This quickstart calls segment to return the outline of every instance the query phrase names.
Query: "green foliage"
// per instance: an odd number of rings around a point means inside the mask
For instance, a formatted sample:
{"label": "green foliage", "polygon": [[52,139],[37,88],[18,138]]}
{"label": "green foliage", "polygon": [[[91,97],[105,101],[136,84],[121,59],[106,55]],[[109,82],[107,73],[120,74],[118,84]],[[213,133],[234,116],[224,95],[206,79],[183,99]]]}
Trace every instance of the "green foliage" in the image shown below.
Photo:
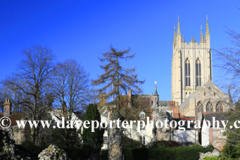
{"label": "green foliage", "polygon": [[108,158],[108,150],[102,150],[100,153],[100,160],[107,160]]}
{"label": "green foliage", "polygon": [[[52,130],[52,140],[53,144],[57,145],[58,147],[66,149],[69,148],[77,147],[77,145],[81,142],[79,142],[80,140],[78,136],[78,133],[75,128],[57,128],[56,126],[56,128]],[[66,123],[65,126],[67,125]]]}
{"label": "green foliage", "polygon": [[[124,156],[124,160],[160,160],[158,159],[165,160],[198,160],[199,158],[199,152],[205,153],[210,151],[211,153],[213,149],[212,145],[205,148],[199,145],[191,145],[193,146],[183,147],[169,147],[171,148],[165,147],[156,147],[151,149],[143,148],[124,148],[124,153],[123,151]],[[103,151],[102,153],[101,151],[101,159],[104,160],[106,159],[108,153],[107,151]]]}
{"label": "green foliage", "polygon": [[24,141],[21,143],[21,146],[25,148],[27,150],[31,150],[31,148],[33,148],[35,146],[33,142],[28,140]]}
{"label": "green foliage", "polygon": [[31,154],[31,159],[33,159],[37,158],[38,154],[47,147],[43,146],[39,146],[33,145],[35,144],[31,141],[28,140],[24,141],[23,141],[20,146],[19,144],[17,147],[22,150],[25,150]]}
{"label": "green foliage", "polygon": [[80,147],[76,147],[78,148],[70,148],[66,149],[66,151],[69,157],[73,160],[87,160],[89,159],[89,155],[91,154],[86,148]]}
{"label": "green foliage", "polygon": [[204,160],[240,160],[240,158],[227,158],[212,156],[207,156],[202,159]]}
{"label": "green foliage", "polygon": [[202,159],[204,160],[221,160],[222,158],[214,156],[207,156]]}
{"label": "green foliage", "polygon": [[126,148],[140,148],[138,147],[142,146],[142,142],[141,141],[137,141],[129,138],[125,135],[123,135],[123,147]]}
{"label": "green foliage", "polygon": [[[227,136],[227,143],[225,144],[223,149],[222,152],[224,158],[236,158],[240,157],[240,129],[234,127],[234,122],[239,119],[240,111],[239,104],[237,101],[236,106],[236,112],[228,112],[229,120],[227,128],[227,131],[223,134]],[[231,125],[234,128],[230,128]]]}
{"label": "green foliage", "polygon": [[197,145],[191,145],[193,146],[183,147],[173,147],[169,148],[163,147],[153,148],[153,149],[149,151],[149,160],[153,160],[157,159],[166,160],[170,159],[173,160],[197,160],[199,157],[199,152],[203,152],[203,153],[214,150],[212,146],[209,146],[205,148],[201,147],[203,146]]}
{"label": "green foliage", "polygon": [[[81,132],[83,142],[83,146],[86,150],[87,153],[92,153],[90,154],[96,153],[100,153],[101,148],[102,146],[103,140],[103,136],[104,130],[99,127],[97,128],[95,128],[95,132],[91,132],[92,127],[90,124],[88,129],[82,126],[82,134]],[[99,122],[100,124],[101,120],[101,117],[99,111],[98,113],[97,105],[95,104],[89,104],[87,108],[86,112],[83,119],[83,124],[85,121],[89,121],[90,123],[95,120]]]}
{"label": "green foliage", "polygon": [[8,151],[8,147],[7,146],[3,146],[3,150],[6,151]]}

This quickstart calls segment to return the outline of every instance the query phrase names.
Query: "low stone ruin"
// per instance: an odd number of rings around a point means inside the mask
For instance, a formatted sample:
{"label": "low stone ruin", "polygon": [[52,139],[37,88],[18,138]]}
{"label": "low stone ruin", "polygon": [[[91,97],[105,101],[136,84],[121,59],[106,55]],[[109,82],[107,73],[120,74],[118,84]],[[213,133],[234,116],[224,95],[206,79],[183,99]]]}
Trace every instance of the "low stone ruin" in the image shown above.
{"label": "low stone ruin", "polygon": [[198,156],[200,156],[199,160],[203,160],[204,158],[204,157],[208,156],[212,156],[219,157],[221,155],[219,151],[216,149],[215,148],[212,152],[200,153],[200,155]]}
{"label": "low stone ruin", "polygon": [[72,159],[68,158],[66,152],[62,149],[61,149],[54,145],[50,145],[50,146],[42,151],[38,156],[39,160],[70,160]]}
{"label": "low stone ruin", "polygon": [[11,139],[10,138],[8,132],[3,130],[0,130],[0,159],[4,159],[9,160],[7,159],[18,160],[30,160],[30,154],[25,151],[20,150],[15,144],[15,141]]}

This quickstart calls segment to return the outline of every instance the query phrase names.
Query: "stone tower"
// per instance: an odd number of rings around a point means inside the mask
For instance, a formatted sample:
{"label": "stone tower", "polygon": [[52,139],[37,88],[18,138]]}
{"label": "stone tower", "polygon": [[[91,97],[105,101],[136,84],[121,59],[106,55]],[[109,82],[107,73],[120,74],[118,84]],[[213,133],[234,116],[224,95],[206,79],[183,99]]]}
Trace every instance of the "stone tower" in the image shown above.
{"label": "stone tower", "polygon": [[181,34],[180,29],[180,23],[178,18],[177,32],[175,34],[175,26],[174,29],[173,50],[172,63],[172,100],[176,102],[180,105],[189,95],[197,90],[202,86],[209,80],[212,80],[212,62],[210,44],[210,36],[208,24],[208,17],[206,21],[206,26],[205,37],[203,37],[202,30],[201,26],[200,39],[200,43],[196,42],[194,36],[189,43],[185,42],[184,38]]}

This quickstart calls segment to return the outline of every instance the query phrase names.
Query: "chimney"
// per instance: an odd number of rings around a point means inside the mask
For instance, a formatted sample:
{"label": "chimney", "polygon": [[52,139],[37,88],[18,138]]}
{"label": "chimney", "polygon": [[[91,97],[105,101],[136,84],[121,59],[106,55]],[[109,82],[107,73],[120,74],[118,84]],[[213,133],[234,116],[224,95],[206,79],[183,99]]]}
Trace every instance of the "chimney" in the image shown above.
{"label": "chimney", "polygon": [[61,114],[61,116],[66,118],[67,109],[66,106],[66,102],[64,101],[62,105]]}
{"label": "chimney", "polygon": [[106,93],[100,93],[100,99],[99,104],[100,102],[100,107],[102,107],[106,105]]}
{"label": "chimney", "polygon": [[128,105],[129,109],[131,106],[131,102],[132,92],[130,88],[129,87],[128,94]]}
{"label": "chimney", "polygon": [[4,104],[4,116],[8,116],[9,117],[11,113],[11,107],[10,100],[6,98]]}

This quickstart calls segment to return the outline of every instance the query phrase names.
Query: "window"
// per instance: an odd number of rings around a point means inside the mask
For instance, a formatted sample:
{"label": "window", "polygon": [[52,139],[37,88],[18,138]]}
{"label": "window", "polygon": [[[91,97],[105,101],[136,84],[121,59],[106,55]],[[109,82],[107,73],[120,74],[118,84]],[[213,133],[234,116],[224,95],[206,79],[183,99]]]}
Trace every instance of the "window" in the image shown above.
{"label": "window", "polygon": [[145,126],[142,125],[144,124],[140,124],[140,130],[145,130]]}
{"label": "window", "polygon": [[201,102],[199,101],[197,104],[197,106],[198,112],[202,112],[203,114],[203,106]]}
{"label": "window", "polygon": [[206,96],[206,93],[204,91],[204,96]]}
{"label": "window", "polygon": [[211,102],[208,102],[206,106],[206,112],[212,112],[213,111],[213,107]]}
{"label": "window", "polygon": [[104,144],[108,143],[108,137],[106,136],[103,137],[103,142]]}
{"label": "window", "polygon": [[139,115],[140,119],[145,119],[145,113],[142,111]]}
{"label": "window", "polygon": [[145,136],[142,136],[142,144],[145,145],[146,144],[145,140]]}
{"label": "window", "polygon": [[223,106],[221,102],[218,102],[216,106],[216,112],[220,112],[223,111]]}
{"label": "window", "polygon": [[191,85],[190,82],[190,62],[188,58],[185,63],[185,86],[190,86]]}
{"label": "window", "polygon": [[197,59],[196,64],[196,86],[201,86],[201,63],[199,59]]}

